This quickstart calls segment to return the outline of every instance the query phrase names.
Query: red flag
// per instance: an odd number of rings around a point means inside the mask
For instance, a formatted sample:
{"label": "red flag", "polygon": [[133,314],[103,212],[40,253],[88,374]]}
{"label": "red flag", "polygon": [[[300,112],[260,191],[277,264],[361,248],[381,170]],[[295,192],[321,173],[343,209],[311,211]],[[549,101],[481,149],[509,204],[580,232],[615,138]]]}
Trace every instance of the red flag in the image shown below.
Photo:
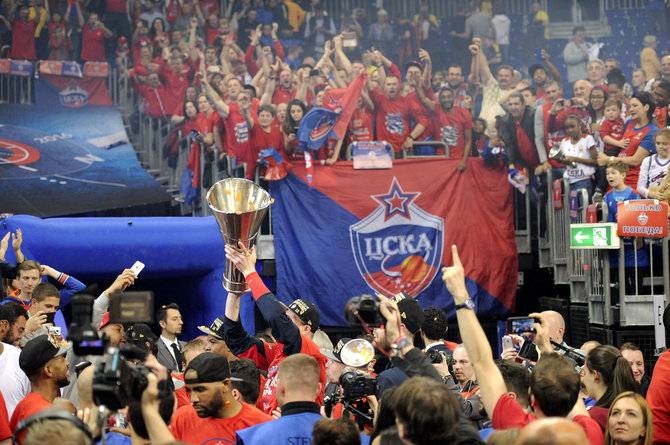
{"label": "red flag", "polygon": [[323,107],[337,113],[342,113],[338,117],[332,130],[337,136],[339,140],[344,136],[352,115],[355,109],[362,90],[367,80],[367,74],[365,71],[349,85],[345,88],[331,89],[326,89],[323,101]]}

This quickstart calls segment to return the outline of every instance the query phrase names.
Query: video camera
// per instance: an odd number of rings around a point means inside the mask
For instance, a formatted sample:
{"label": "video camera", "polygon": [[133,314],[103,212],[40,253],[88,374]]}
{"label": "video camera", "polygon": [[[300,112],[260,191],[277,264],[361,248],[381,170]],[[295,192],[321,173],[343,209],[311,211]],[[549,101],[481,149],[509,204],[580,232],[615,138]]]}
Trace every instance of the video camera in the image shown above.
{"label": "video camera", "polygon": [[377,386],[377,379],[359,370],[351,370],[342,373],[339,380],[342,391],[342,395],[327,395],[323,401],[324,408],[327,416],[330,416],[333,408],[337,403],[342,403],[345,410],[353,414],[359,427],[362,428],[366,425],[372,427],[374,423],[374,414],[367,401],[362,400],[367,396],[376,394]]}
{"label": "video camera", "polygon": [[370,327],[380,327],[386,322],[380,311],[380,301],[372,295],[366,294],[352,298],[346,303],[344,311],[345,320],[353,327],[358,326],[362,326],[363,322]]}
{"label": "video camera", "polygon": [[[73,320],[68,329],[68,340],[72,342],[75,354],[79,356],[108,354],[96,364],[93,379],[93,399],[98,406],[105,406],[111,410],[117,410],[126,406],[133,400],[139,400],[148,383],[147,375],[151,371],[142,365],[130,366],[126,360],[144,362],[148,352],[146,347],[142,347],[139,339],[130,335],[127,344],[117,348],[109,348],[109,337],[100,334],[92,322],[94,297],[88,294],[77,294],[72,301]],[[149,292],[126,292],[111,295],[109,311],[110,323],[153,323],[153,294]],[[159,382],[159,390],[162,386],[173,384],[169,378],[167,383]],[[163,393],[170,389],[162,388]]]}

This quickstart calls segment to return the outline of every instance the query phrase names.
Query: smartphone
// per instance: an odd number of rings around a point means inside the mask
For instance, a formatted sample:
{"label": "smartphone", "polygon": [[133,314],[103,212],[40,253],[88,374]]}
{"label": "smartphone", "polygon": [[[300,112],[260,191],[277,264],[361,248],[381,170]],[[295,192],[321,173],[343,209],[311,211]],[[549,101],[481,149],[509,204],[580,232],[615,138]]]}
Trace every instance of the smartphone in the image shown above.
{"label": "smartphone", "polygon": [[520,335],[529,334],[534,334],[535,330],[533,326],[534,323],[539,322],[536,318],[522,317],[510,317],[507,321],[507,332],[516,334]]}
{"label": "smartphone", "polygon": [[137,278],[142,270],[143,270],[145,266],[142,262],[138,261],[136,261],[131,268],[131,269]]}
{"label": "smartphone", "polygon": [[542,51],[542,49],[541,48],[537,48],[535,51],[535,53],[536,57],[539,62],[543,62]]}
{"label": "smartphone", "polygon": [[514,348],[512,339],[509,335],[505,335],[502,339],[503,350],[507,350],[512,349]]}
{"label": "smartphone", "polygon": [[46,319],[45,323],[53,324],[54,322],[55,314],[57,313],[53,312],[48,312],[50,313],[45,313]]}
{"label": "smartphone", "polygon": [[357,45],[357,37],[355,32],[344,32],[342,33],[343,41],[343,47],[348,48],[355,48]]}

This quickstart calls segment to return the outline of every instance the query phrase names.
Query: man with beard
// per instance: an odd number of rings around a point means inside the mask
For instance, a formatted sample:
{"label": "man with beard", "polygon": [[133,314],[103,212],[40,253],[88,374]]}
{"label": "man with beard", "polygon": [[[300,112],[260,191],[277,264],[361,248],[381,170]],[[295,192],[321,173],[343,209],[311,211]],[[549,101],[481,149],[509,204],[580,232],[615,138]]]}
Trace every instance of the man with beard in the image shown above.
{"label": "man with beard", "polygon": [[6,343],[18,347],[20,341],[23,335],[28,315],[20,304],[11,302],[0,305],[0,342]]}
{"label": "man with beard", "polygon": [[10,429],[14,432],[18,423],[22,420],[36,413],[49,408],[56,397],[60,397],[60,388],[67,386],[69,383],[68,362],[64,355],[72,347],[69,343],[64,346],[57,344],[46,334],[33,339],[26,344],[19,355],[19,366],[30,380],[31,390],[17,405],[10,420]]}
{"label": "man with beard", "polygon": [[270,416],[252,406],[238,401],[233,397],[231,380],[236,378],[231,377],[228,360],[223,356],[209,352],[205,352],[193,359],[187,367],[184,376],[187,391],[191,399],[191,406],[185,406],[178,409],[172,418],[171,426],[172,432],[177,440],[187,441],[191,443],[208,443],[215,440],[225,442],[234,443],[236,431],[261,423],[272,420]]}
{"label": "man with beard", "polygon": [[474,125],[469,113],[466,109],[454,106],[454,94],[452,90],[445,88],[440,91],[438,98],[439,102],[439,106],[424,95],[422,89],[417,89],[417,95],[424,106],[431,111],[433,122],[435,140],[444,142],[449,148],[449,157],[452,159],[459,159],[460,161],[457,168],[459,172],[465,171],[467,166],[467,161],[472,149],[472,128]]}

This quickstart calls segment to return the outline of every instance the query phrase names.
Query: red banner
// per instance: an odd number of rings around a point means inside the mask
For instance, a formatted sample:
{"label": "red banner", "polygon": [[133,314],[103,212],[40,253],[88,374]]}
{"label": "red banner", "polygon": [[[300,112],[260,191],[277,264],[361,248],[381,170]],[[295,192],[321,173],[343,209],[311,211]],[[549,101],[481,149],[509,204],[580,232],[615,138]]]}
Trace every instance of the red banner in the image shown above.
{"label": "red banner", "polygon": [[10,59],[0,59],[0,74],[9,74],[11,66],[11,64]]}
{"label": "red banner", "polygon": [[84,65],[84,75],[90,77],[98,77],[107,78],[109,74],[109,66],[107,62],[86,62]]}
{"label": "red banner", "polygon": [[668,203],[649,200],[632,200],[618,203],[617,212],[617,232],[620,237],[632,236],[649,237],[668,237]]}

